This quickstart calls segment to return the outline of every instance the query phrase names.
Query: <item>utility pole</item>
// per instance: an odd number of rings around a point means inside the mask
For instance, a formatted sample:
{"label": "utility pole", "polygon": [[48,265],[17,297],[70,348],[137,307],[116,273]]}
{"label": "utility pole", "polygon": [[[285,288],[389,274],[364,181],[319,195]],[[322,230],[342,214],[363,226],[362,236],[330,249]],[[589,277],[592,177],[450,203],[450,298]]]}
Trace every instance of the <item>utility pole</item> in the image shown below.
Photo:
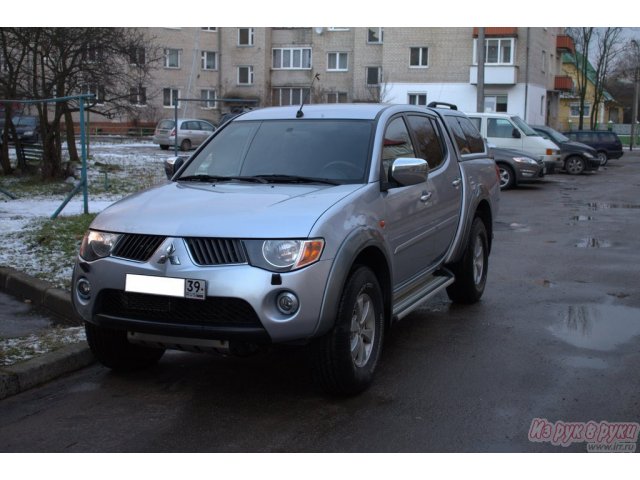
{"label": "utility pole", "polygon": [[629,150],[632,152],[636,133],[635,130],[638,116],[638,101],[640,81],[640,71],[639,73],[640,65],[640,47],[635,39],[630,41],[635,48],[635,52],[634,81],[634,97],[632,109],[631,128],[630,133],[630,137]]}
{"label": "utility pole", "polygon": [[485,54],[485,31],[484,27],[478,27],[477,49],[476,47],[477,55],[477,102],[476,111],[480,113],[484,112],[484,88]]}

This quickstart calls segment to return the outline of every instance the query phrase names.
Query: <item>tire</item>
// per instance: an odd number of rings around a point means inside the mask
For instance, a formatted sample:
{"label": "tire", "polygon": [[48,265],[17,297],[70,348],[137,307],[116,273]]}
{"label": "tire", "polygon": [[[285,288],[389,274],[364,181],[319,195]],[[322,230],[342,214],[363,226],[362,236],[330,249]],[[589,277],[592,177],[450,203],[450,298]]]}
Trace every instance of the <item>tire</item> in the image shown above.
{"label": "tire", "polygon": [[513,188],[515,185],[515,175],[514,171],[510,166],[499,163],[498,166],[500,174],[500,190],[507,190]]}
{"label": "tire", "polygon": [[372,270],[364,266],[356,266],[350,274],[341,296],[336,321],[332,330],[317,340],[314,345],[314,376],[319,387],[327,393],[339,395],[354,395],[363,391],[371,384],[377,364],[381,355],[384,332],[384,312],[380,285]]}
{"label": "tire", "polygon": [[566,172],[572,175],[578,175],[583,173],[585,169],[585,164],[584,160],[580,157],[575,155],[566,159],[564,167]]}
{"label": "tire", "polygon": [[482,296],[485,288],[488,268],[488,237],[485,225],[479,217],[475,217],[472,226],[468,242],[461,260],[450,267],[455,276],[455,281],[447,289],[447,293],[449,297],[454,303],[463,304],[472,304],[478,302]]}
{"label": "tire", "polygon": [[182,141],[180,145],[180,149],[183,151],[187,151],[191,149],[192,145],[190,140],[188,139],[186,139]]}
{"label": "tire", "polygon": [[100,327],[85,321],[85,330],[88,343],[92,352],[98,361],[108,368],[118,371],[129,371],[148,367],[156,364],[163,355],[165,350],[161,348],[154,348],[137,345],[128,342],[126,330],[114,330]]}
{"label": "tire", "polygon": [[608,157],[606,153],[606,152],[599,151],[597,154],[597,157],[600,161],[600,166],[606,166],[608,162]]}
{"label": "tire", "polygon": [[160,145],[160,148],[163,150],[167,150],[169,149],[169,145]]}

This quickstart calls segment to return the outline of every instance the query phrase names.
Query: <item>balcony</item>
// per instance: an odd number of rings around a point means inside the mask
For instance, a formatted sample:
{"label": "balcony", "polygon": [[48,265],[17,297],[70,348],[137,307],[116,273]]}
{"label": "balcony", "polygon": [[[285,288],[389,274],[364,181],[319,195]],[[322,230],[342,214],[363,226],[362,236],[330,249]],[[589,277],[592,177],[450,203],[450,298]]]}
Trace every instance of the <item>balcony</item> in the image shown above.
{"label": "balcony", "polygon": [[554,83],[554,89],[560,91],[565,92],[569,92],[573,90],[573,79],[569,76],[555,76]]}
{"label": "balcony", "polygon": [[[505,37],[503,38],[512,37],[518,37],[518,27],[485,27],[484,29],[485,37]],[[473,27],[473,37],[477,38],[479,31],[479,27]]]}
{"label": "balcony", "polygon": [[557,35],[556,48],[558,52],[575,53],[575,48],[573,40],[570,36],[566,35]]}
{"label": "balcony", "polygon": [[[489,65],[485,64],[484,73],[484,81],[485,85],[515,85],[517,81],[517,67],[512,65]],[[477,65],[472,65],[470,68],[470,84],[477,85]]]}

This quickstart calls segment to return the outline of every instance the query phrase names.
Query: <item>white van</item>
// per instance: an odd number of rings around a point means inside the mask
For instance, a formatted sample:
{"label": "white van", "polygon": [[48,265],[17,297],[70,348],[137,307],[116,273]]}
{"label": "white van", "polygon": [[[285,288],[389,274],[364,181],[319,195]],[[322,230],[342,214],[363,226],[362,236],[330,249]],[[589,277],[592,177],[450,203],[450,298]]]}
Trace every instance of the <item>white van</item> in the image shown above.
{"label": "white van", "polygon": [[563,167],[558,147],[552,142],[542,137],[518,116],[505,113],[468,113],[467,115],[478,128],[482,135],[490,145],[501,148],[506,148],[523,151],[536,158],[540,159],[544,162],[546,173],[550,173]]}

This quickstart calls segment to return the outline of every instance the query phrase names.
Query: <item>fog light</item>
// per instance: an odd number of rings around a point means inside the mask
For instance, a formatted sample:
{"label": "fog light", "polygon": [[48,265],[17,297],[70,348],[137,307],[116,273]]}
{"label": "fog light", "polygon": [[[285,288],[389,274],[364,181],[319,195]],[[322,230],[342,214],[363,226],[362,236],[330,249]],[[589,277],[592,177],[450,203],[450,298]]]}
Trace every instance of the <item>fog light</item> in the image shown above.
{"label": "fog light", "polygon": [[277,296],[276,303],[278,309],[282,314],[287,315],[291,315],[295,313],[298,309],[299,305],[299,301],[296,295],[290,292],[282,292]]}
{"label": "fog light", "polygon": [[78,294],[82,299],[86,300],[90,299],[91,295],[91,284],[86,278],[82,278],[78,280],[76,287]]}

